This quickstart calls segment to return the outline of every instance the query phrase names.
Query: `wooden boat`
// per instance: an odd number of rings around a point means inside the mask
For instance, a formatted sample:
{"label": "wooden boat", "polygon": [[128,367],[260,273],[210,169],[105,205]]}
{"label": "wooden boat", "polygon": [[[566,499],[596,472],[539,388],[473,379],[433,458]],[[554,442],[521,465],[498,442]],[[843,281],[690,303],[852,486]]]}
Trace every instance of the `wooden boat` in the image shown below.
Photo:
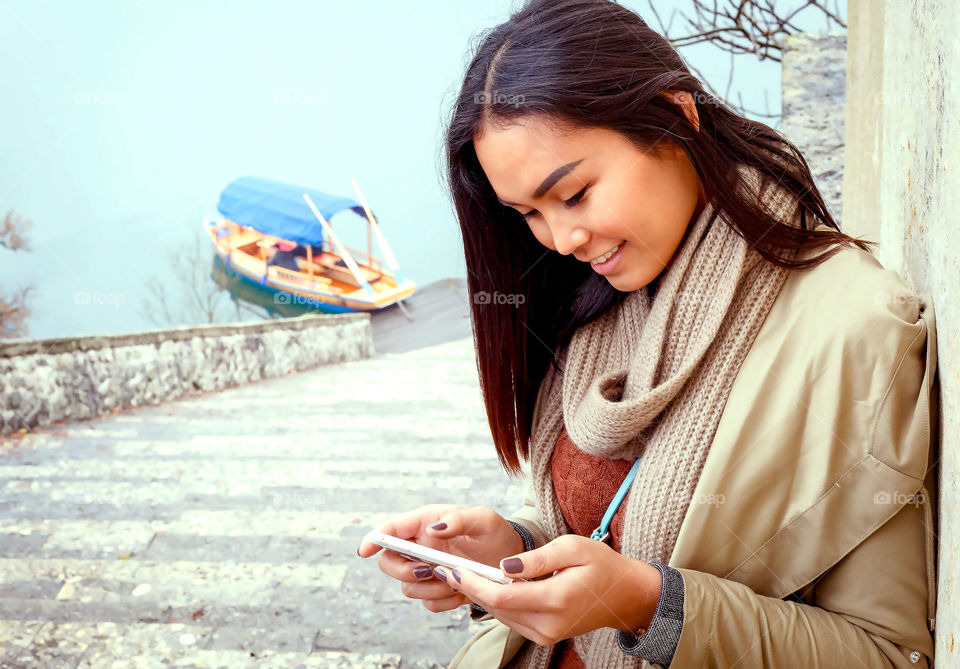
{"label": "wooden boat", "polygon": [[[275,302],[308,306],[330,313],[360,311],[373,312],[397,303],[415,292],[417,284],[402,275],[391,250],[355,181],[354,186],[360,202],[310,189],[247,175],[233,181],[222,191],[218,205],[219,217],[205,219],[204,225],[224,265],[243,279],[275,292]],[[367,222],[367,253],[342,245],[328,222],[334,215],[349,209]],[[371,232],[375,234],[386,263],[373,255]]]}

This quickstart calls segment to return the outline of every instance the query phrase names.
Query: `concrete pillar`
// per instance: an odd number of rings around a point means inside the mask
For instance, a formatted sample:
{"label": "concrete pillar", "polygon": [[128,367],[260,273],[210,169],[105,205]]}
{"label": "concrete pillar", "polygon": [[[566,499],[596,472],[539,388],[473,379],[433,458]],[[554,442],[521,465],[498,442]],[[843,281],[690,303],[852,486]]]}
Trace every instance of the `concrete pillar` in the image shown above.
{"label": "concrete pillar", "polygon": [[849,0],[846,148],[843,214],[846,231],[880,241],[877,256],[885,267],[896,271],[919,293],[931,295],[937,319],[940,392],[940,455],[938,597],[936,667],[960,667],[958,620],[960,616],[960,458],[960,284],[960,232],[956,220],[960,205],[960,123],[956,114],[960,101],[960,15],[954,3],[940,0]]}
{"label": "concrete pillar", "polygon": [[883,106],[880,101],[882,67],[871,66],[882,59],[884,2],[849,0],[848,5],[848,18],[845,123],[844,166],[843,230],[848,234],[880,242],[880,204],[878,195],[880,191],[880,140]]}

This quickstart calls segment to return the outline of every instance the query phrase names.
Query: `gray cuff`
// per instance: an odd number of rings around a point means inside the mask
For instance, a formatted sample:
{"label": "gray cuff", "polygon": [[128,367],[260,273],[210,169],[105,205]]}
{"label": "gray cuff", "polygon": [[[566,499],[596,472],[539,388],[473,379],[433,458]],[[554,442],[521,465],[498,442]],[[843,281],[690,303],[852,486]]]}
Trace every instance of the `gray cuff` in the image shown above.
{"label": "gray cuff", "polygon": [[[522,538],[524,545],[524,552],[534,550],[534,540],[532,534],[525,526],[508,519],[508,521],[514,528]],[[488,612],[476,603],[471,603],[471,618],[477,620]]]}
{"label": "gray cuff", "polygon": [[484,608],[475,603],[471,602],[470,607],[470,616],[471,620],[479,620],[488,613]]}
{"label": "gray cuff", "polygon": [[535,547],[535,544],[533,536],[529,529],[522,525],[514,521],[507,519],[507,520],[514,528],[522,538],[524,545],[524,552],[532,551]]}
{"label": "gray cuff", "polygon": [[645,634],[640,637],[618,630],[616,635],[619,648],[625,653],[664,667],[669,667],[674,655],[682,632],[684,613],[684,586],[682,574],[677,570],[658,562],[649,563],[660,571],[662,578],[661,594],[649,628]]}

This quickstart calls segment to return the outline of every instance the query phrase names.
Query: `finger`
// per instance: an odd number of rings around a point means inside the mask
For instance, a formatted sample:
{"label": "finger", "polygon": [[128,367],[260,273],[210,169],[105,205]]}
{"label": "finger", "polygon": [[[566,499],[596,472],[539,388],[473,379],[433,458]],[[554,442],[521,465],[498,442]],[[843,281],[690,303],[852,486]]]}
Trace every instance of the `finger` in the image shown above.
{"label": "finger", "polygon": [[434,573],[437,578],[445,582],[455,591],[461,593],[471,601],[476,603],[488,610],[502,606],[509,606],[509,602],[504,601],[503,589],[517,587],[517,583],[509,586],[496,583],[480,576],[471,570],[464,568],[451,569],[444,567],[434,567]]}
{"label": "finger", "polygon": [[461,593],[454,593],[450,596],[445,598],[431,599],[423,599],[423,606],[432,612],[439,612],[452,610],[461,606],[466,603],[470,603],[468,599]]}
{"label": "finger", "polygon": [[[453,574],[452,570],[444,568],[446,572],[447,581],[453,589],[461,592],[487,610],[507,613],[528,615],[533,613],[555,615],[558,607],[563,607],[558,597],[559,577],[528,581],[518,580],[506,585],[491,581],[468,569],[457,569],[457,574]],[[435,575],[442,568],[434,568]],[[459,574],[460,580],[455,579]]]}
{"label": "finger", "polygon": [[361,541],[356,551],[358,556],[363,558],[370,557],[382,549],[380,545],[367,540],[365,536]]}
{"label": "finger", "polygon": [[432,566],[418,561],[412,561],[391,550],[384,550],[378,559],[378,567],[385,574],[403,582],[414,582],[424,579],[429,579],[433,578]]}
{"label": "finger", "polygon": [[428,525],[426,529],[429,535],[442,539],[446,539],[463,535],[475,535],[484,533],[487,529],[488,518],[484,518],[485,514],[483,509],[465,508],[458,508],[443,514],[433,523]]}
{"label": "finger", "polygon": [[[415,538],[423,529],[423,525],[439,515],[437,510],[444,509],[444,505],[428,505],[400,515],[382,522],[372,529],[399,538],[409,540]],[[368,557],[379,551],[382,547],[368,540],[365,535],[356,553],[361,557]]]}
{"label": "finger", "polygon": [[581,550],[582,546],[578,546],[578,542],[567,537],[559,537],[539,548],[501,560],[500,567],[504,574],[513,578],[520,578],[531,579],[544,575],[548,575],[565,568],[586,564],[587,551]]}
{"label": "finger", "polygon": [[547,637],[541,630],[549,630],[556,622],[556,613],[539,611],[536,607],[542,599],[546,585],[541,582],[517,582],[507,585],[498,584],[478,575],[470,570],[459,568],[455,570],[446,570],[445,575],[451,587],[484,608],[496,618],[525,637],[541,645],[550,645],[560,638],[568,638],[571,634],[556,638]]}
{"label": "finger", "polygon": [[434,578],[428,580],[414,583],[406,582],[401,582],[401,591],[404,596],[411,599],[424,600],[442,600],[457,596],[463,597],[463,595],[452,590],[450,586],[443,582]]}

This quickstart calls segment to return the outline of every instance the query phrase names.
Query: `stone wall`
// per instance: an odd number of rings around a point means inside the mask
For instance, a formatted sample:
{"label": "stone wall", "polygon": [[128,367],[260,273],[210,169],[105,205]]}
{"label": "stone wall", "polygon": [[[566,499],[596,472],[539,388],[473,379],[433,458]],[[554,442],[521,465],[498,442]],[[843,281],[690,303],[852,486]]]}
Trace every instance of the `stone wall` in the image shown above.
{"label": "stone wall", "polygon": [[930,466],[939,468],[938,522],[937,533],[939,548],[935,662],[938,667],[960,667],[960,645],[955,642],[960,621],[960,586],[960,563],[955,559],[960,549],[960,333],[960,231],[955,222],[960,206],[960,127],[955,115],[960,96],[960,44],[955,36],[960,32],[960,16],[954,4],[930,0],[849,0],[849,36],[844,217],[853,234],[866,234],[879,241],[877,257],[885,267],[899,273],[917,293],[931,296],[936,323],[940,409],[939,422],[940,458]]}
{"label": "stone wall", "polygon": [[91,418],[117,409],[164,402],[195,393],[212,391],[326,364],[369,358],[374,352],[369,314],[352,313],[331,315],[314,315],[252,323],[175,328],[124,335],[8,341],[0,343],[0,434],[47,425],[55,421]]}
{"label": "stone wall", "polygon": [[827,32],[823,33],[801,33],[790,36],[784,41],[782,68],[782,119],[780,132],[798,147],[807,161],[817,185],[831,214],[841,227],[843,178],[846,64],[847,45],[845,32]]}

